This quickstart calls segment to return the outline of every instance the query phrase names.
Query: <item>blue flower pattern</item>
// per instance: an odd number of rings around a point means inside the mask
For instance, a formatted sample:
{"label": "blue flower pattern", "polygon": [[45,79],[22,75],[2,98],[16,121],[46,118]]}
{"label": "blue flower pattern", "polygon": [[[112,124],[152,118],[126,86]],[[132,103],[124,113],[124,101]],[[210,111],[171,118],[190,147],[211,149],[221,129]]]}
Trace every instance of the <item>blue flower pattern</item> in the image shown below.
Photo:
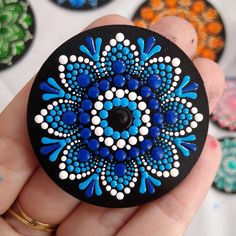
{"label": "blue flower pattern", "polygon": [[[58,67],[60,80],[50,77],[40,84],[43,100],[49,104],[35,116],[35,122],[51,136],[41,138],[41,154],[48,157],[51,162],[60,160],[59,169],[59,178],[63,180],[78,181],[78,189],[88,198],[95,196],[100,197],[106,192],[121,202],[136,186],[140,194],[154,194],[162,184],[161,178],[173,178],[179,175],[180,158],[188,158],[191,152],[197,151],[196,137],[193,131],[204,118],[197,108],[192,103],[198,96],[198,84],[191,82],[191,76],[183,74],[181,67],[181,61],[178,57],[160,56],[161,48],[154,36],[147,39],[139,37],[134,45],[123,33],[118,33],[110,40],[109,44],[104,45],[101,38],[88,37],[78,48],[80,55],[60,55]],[[116,117],[122,109],[130,115],[130,123],[122,128],[115,126]]]}
{"label": "blue flower pattern", "polygon": [[89,4],[92,8],[96,8],[98,4],[98,0],[57,0],[58,4],[62,4],[66,2],[67,2],[72,6],[70,7],[76,8],[80,8],[84,7],[85,4]]}

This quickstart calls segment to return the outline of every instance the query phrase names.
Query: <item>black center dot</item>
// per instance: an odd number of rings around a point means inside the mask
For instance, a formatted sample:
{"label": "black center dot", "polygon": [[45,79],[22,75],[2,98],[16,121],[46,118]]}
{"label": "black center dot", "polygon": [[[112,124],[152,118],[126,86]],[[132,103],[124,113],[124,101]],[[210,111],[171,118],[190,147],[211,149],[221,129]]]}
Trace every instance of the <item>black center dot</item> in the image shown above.
{"label": "black center dot", "polygon": [[129,110],[125,108],[115,108],[109,112],[108,120],[109,126],[111,126],[114,130],[121,131],[128,129],[131,126],[132,122],[132,116]]}

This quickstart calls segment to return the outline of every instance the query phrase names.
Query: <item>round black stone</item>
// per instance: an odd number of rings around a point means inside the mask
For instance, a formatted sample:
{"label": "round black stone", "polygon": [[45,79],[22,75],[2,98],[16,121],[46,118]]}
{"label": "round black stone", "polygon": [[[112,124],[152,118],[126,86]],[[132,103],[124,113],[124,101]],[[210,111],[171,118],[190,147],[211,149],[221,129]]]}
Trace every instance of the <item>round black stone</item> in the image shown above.
{"label": "round black stone", "polygon": [[132,122],[132,116],[129,110],[125,108],[116,108],[112,110],[111,110],[108,117],[108,123],[114,130],[121,131],[128,129],[131,126]]}

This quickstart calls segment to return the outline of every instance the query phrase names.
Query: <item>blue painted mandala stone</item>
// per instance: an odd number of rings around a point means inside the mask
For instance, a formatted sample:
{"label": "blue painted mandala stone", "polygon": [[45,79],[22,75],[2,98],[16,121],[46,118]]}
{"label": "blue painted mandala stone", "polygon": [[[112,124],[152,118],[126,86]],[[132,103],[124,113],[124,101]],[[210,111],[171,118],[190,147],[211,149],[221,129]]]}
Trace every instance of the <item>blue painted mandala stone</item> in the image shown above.
{"label": "blue painted mandala stone", "polygon": [[190,171],[198,159],[204,145],[208,127],[208,103],[203,83],[199,74],[190,60],[176,45],[154,32],[131,26],[106,26],[83,32],[67,41],[51,55],[41,68],[33,85],[28,106],[28,125],[31,141],[35,152],[42,166],[49,176],[63,189],[77,198],[93,204],[108,207],[129,207],[145,203],[162,196],[174,188]]}

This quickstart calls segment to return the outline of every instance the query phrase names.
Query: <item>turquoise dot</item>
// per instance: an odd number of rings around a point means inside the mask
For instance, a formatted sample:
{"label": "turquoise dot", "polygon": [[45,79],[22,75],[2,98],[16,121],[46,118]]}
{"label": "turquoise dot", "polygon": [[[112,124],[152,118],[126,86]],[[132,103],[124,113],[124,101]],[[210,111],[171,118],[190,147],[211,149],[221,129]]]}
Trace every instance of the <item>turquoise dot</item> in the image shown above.
{"label": "turquoise dot", "polygon": [[140,118],[141,116],[141,111],[139,110],[134,110],[133,113],[133,117],[136,118]]}
{"label": "turquoise dot", "polygon": [[135,110],[137,107],[137,103],[132,101],[131,101],[128,106],[129,109],[131,110]]}
{"label": "turquoise dot", "polygon": [[134,119],[133,124],[138,127],[141,126],[142,123],[140,119]]}
{"label": "turquoise dot", "polygon": [[121,133],[121,137],[124,139],[128,139],[129,137],[130,136],[128,131],[124,131]]}
{"label": "turquoise dot", "polygon": [[132,135],[136,135],[138,132],[138,128],[135,126],[131,126],[129,129],[129,133]]}
{"label": "turquoise dot", "polygon": [[112,181],[111,184],[111,185],[114,189],[117,185],[117,182],[116,181]]}
{"label": "turquoise dot", "polygon": [[116,131],[113,133],[113,138],[117,140],[118,139],[120,138],[120,132]]}
{"label": "turquoise dot", "polygon": [[105,135],[107,136],[111,136],[113,133],[113,129],[110,127],[106,127],[105,130]]}
{"label": "turquoise dot", "polygon": [[52,128],[57,128],[58,126],[59,125],[55,122],[52,123]]}
{"label": "turquoise dot", "polygon": [[113,107],[113,106],[112,102],[108,101],[107,100],[104,104],[105,109],[107,110],[111,110]]}
{"label": "turquoise dot", "polygon": [[99,111],[101,112],[99,113],[101,118],[104,119],[106,119],[108,116],[108,112],[105,110],[101,110],[103,111]]}
{"label": "turquoise dot", "polygon": [[121,99],[118,98],[114,98],[113,101],[113,105],[117,107],[121,105]]}
{"label": "turquoise dot", "polygon": [[51,116],[47,116],[46,119],[47,122],[51,123],[53,121],[53,117]]}
{"label": "turquoise dot", "polygon": [[129,100],[126,98],[122,98],[121,101],[121,106],[123,107],[127,107],[129,104]]}
{"label": "turquoise dot", "polygon": [[108,122],[106,120],[102,120],[100,124],[102,128],[103,127],[104,128],[108,126]]}

